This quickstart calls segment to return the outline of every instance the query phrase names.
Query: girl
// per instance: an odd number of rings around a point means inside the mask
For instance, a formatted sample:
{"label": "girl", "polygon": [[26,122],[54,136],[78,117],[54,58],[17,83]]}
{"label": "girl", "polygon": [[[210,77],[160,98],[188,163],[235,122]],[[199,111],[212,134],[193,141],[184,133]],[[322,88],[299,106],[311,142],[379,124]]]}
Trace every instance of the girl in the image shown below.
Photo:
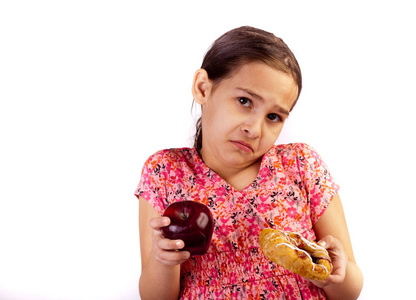
{"label": "girl", "polygon": [[[228,32],[216,40],[204,57],[202,67],[195,73],[192,89],[194,100],[202,106],[202,115],[198,121],[194,148],[169,149],[160,151],[150,157],[144,165],[140,182],[135,194],[139,199],[139,215],[142,270],[139,285],[141,299],[357,299],[362,287],[362,274],[355,261],[340,199],[337,193],[339,189],[319,155],[306,144],[274,145],[289,114],[297,101],[302,87],[301,72],[294,55],[283,41],[272,34],[252,27],[241,27]],[[333,272],[325,282],[312,282],[288,271],[265,258],[259,246],[258,235],[261,230],[268,227],[300,233],[307,239],[316,240],[329,251],[333,264]],[[215,230],[207,255],[190,257],[190,252],[180,250],[184,245],[183,241],[165,239],[159,230],[170,223],[169,218],[161,217],[168,204],[185,199],[201,202],[209,207],[214,217]]]}

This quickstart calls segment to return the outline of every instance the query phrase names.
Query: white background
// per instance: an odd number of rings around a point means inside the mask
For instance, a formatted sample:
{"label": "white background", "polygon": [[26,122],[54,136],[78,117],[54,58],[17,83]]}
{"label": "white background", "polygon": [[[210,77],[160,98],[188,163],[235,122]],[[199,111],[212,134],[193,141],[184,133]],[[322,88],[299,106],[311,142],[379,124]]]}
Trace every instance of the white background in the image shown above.
{"label": "white background", "polygon": [[200,66],[204,53],[215,38],[230,29],[243,25],[251,25],[270,31],[283,38],[296,55],[303,71],[304,87],[300,100],[285,127],[279,142],[307,142],[319,151],[339,184],[357,261],[365,276],[365,285],[360,299],[408,299],[414,292],[414,252],[409,246],[413,242],[415,201],[414,115],[416,58],[414,5],[404,1],[290,1],[201,1],[15,1],[1,1],[0,13],[0,299],[87,299],[138,299],[137,283],[140,272],[138,221],[138,204],[133,194],[139,180],[142,165],[148,156],[161,148],[190,146],[196,110],[191,111],[192,99],[190,88],[194,71]]}

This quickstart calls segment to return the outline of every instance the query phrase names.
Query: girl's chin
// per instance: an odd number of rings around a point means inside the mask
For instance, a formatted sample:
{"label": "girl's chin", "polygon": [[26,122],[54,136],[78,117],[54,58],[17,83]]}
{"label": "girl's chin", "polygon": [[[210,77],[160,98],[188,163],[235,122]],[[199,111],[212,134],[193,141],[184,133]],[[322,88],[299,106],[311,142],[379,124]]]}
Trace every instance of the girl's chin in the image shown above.
{"label": "girl's chin", "polygon": [[232,166],[238,168],[242,168],[250,166],[260,160],[261,160],[261,157],[255,157],[252,152],[251,155],[247,155],[247,153],[243,152],[243,154],[239,153],[235,155],[231,155],[228,157],[224,157],[224,161],[227,162],[227,165]]}

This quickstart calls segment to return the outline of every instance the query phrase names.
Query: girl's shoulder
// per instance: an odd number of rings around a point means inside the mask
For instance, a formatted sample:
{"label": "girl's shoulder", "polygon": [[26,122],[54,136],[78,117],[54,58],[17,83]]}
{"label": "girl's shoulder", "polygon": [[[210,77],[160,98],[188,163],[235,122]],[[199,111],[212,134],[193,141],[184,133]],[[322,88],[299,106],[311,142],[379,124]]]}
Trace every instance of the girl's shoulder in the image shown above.
{"label": "girl's shoulder", "polygon": [[288,144],[281,144],[275,145],[271,148],[269,152],[273,155],[280,156],[293,157],[304,156],[308,157],[309,156],[313,156],[317,155],[317,153],[315,149],[311,146],[305,143],[290,143]]}
{"label": "girl's shoulder", "polygon": [[269,160],[279,164],[285,169],[293,170],[297,172],[300,169],[322,169],[325,173],[328,168],[323,160],[316,150],[311,146],[307,144],[303,143],[291,143],[289,144],[274,145],[270,150],[268,154],[269,156]]}
{"label": "girl's shoulder", "polygon": [[171,164],[180,163],[188,161],[192,161],[196,160],[199,154],[197,152],[195,148],[182,147],[184,148],[173,148],[163,149],[156,152],[150,156],[147,160],[147,162],[162,163],[167,163]]}

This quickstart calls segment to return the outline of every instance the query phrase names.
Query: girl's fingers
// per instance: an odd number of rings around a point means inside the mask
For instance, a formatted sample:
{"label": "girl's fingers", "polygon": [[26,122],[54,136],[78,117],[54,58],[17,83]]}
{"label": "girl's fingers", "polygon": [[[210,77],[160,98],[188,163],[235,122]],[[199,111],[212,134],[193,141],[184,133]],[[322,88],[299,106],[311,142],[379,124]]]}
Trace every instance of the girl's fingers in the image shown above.
{"label": "girl's fingers", "polygon": [[158,217],[150,219],[149,224],[153,231],[153,250],[155,258],[160,262],[167,265],[177,265],[182,263],[190,257],[190,253],[187,251],[180,251],[185,245],[182,240],[171,240],[163,237],[161,230],[161,228],[170,224],[170,219],[167,217]]}
{"label": "girl's fingers", "polygon": [[175,265],[180,264],[187,260],[190,256],[190,253],[187,251],[167,251],[160,249],[155,249],[155,255],[156,259],[163,263],[167,265]]}
{"label": "girl's fingers", "polygon": [[184,246],[184,242],[180,240],[171,240],[161,237],[155,241],[155,245],[154,249],[155,257],[161,262],[167,265],[175,265],[180,264],[187,260],[190,256],[190,253],[187,251],[180,251]]}
{"label": "girl's fingers", "polygon": [[183,248],[184,246],[184,242],[181,240],[172,240],[161,237],[157,239],[156,238],[155,242],[158,248],[169,251],[172,250],[178,250]]}
{"label": "girl's fingers", "polygon": [[317,243],[325,248],[328,252],[332,260],[332,264],[333,268],[331,273],[328,279],[320,282],[316,281],[311,281],[316,285],[320,287],[326,286],[327,284],[342,283],[345,277],[348,259],[345,252],[343,247],[340,241],[335,238],[331,236],[326,236]]}
{"label": "girl's fingers", "polygon": [[330,249],[343,247],[342,246],[342,245],[338,240],[333,237],[329,235],[327,236],[326,236],[317,243],[326,249]]}
{"label": "girl's fingers", "polygon": [[149,223],[150,227],[154,230],[160,230],[161,227],[164,227],[169,225],[170,223],[170,219],[167,217],[158,217],[150,219]]}

